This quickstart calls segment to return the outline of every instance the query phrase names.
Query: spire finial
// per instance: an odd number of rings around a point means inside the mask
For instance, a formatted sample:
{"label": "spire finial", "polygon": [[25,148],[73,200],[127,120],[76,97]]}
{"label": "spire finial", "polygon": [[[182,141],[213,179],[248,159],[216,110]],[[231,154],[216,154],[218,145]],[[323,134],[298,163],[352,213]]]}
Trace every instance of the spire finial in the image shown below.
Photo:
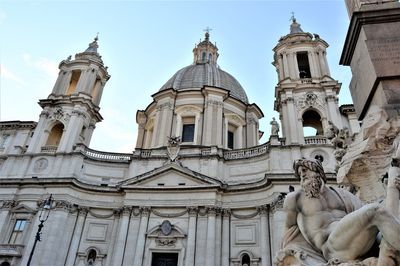
{"label": "spire finial", "polygon": [[209,33],[212,29],[208,27],[205,27],[207,28],[202,31],[205,31],[205,40],[208,41],[209,41]]}
{"label": "spire finial", "polygon": [[289,19],[293,22],[292,23],[290,26],[290,34],[303,33],[303,31],[300,26],[302,26],[299,23],[298,24],[294,15],[294,12],[290,12],[292,13],[291,19]]}
{"label": "spire finial", "polygon": [[94,39],[96,43],[98,41],[98,37],[99,33],[98,31],[95,38]]}
{"label": "spire finial", "polygon": [[294,23],[296,22],[296,19],[294,15],[294,14],[293,10],[291,13],[292,15],[290,20]]}

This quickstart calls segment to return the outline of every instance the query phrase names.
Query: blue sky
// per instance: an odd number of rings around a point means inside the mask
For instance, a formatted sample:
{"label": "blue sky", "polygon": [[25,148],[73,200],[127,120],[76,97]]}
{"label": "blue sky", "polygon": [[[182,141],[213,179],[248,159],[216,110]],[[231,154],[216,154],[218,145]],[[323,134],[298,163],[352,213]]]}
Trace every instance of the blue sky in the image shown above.
{"label": "blue sky", "polygon": [[288,34],[292,10],[304,31],[318,34],[329,43],[328,58],[332,77],[343,83],[339,99],[339,104],[352,103],[348,87],[351,77],[350,68],[338,65],[349,22],[344,0],[284,1],[94,1],[14,1],[0,0],[0,62],[1,66],[0,89],[0,117],[1,121],[12,120],[38,121],[41,109],[37,102],[50,94],[58,74],[58,63],[71,55],[84,51],[99,31],[99,51],[112,76],[105,88],[100,106],[104,120],[97,124],[90,147],[99,150],[117,152],[132,152],[136,143],[137,127],[135,120],[136,111],[145,109],[152,100],[151,96],[178,70],[192,63],[192,48],[203,37],[206,26],[212,28],[210,41],[216,42],[219,49],[218,65],[237,79],[246,91],[250,102],[255,103],[261,108],[265,116],[260,122],[260,129],[266,133],[260,143],[267,142],[269,135],[271,118],[279,116],[273,109],[274,91],[277,81],[276,71],[272,65],[273,49],[280,37]]}

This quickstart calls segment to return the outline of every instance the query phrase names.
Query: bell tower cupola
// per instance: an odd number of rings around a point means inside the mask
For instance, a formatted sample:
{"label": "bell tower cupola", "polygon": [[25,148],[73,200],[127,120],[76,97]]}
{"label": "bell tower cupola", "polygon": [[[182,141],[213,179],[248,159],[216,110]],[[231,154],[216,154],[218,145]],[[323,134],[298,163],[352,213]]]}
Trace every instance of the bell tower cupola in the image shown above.
{"label": "bell tower cupola", "polygon": [[209,39],[210,37],[210,33],[208,33],[212,30],[209,28],[205,29],[205,39],[197,44],[193,50],[194,58],[194,64],[216,64],[218,56],[219,56],[218,51],[216,44],[211,43]]}
{"label": "bell tower cupola", "polygon": [[303,31],[300,24],[292,14],[289,34],[280,38],[277,45],[273,48],[274,54],[274,60],[272,64],[275,66],[278,78],[278,83],[275,89],[275,110],[279,112],[282,126],[282,132],[287,144],[305,144],[307,137],[325,136],[331,121],[338,129],[342,128],[342,123],[338,106],[338,96],[341,84],[330,76],[326,55],[326,51],[328,44],[317,34],[313,34]]}
{"label": "bell tower cupola", "polygon": [[73,60],[70,56],[59,64],[59,74],[51,93],[47,98],[39,101],[40,105],[43,109],[31,143],[27,152],[71,152],[77,144],[81,143],[88,146],[96,123],[101,121],[102,117],[99,112],[99,107],[104,87],[110,76],[107,70],[98,51],[98,37],[96,36],[85,51],[77,54]]}

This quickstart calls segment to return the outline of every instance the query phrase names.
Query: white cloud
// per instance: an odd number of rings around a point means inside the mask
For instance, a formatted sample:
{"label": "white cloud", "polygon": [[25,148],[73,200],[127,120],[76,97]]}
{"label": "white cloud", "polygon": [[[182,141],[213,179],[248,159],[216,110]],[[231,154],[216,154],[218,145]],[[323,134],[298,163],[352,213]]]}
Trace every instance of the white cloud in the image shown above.
{"label": "white cloud", "polygon": [[20,85],[25,85],[25,83],[22,78],[21,78],[12,72],[7,68],[3,65],[0,65],[0,74],[1,78],[7,79],[15,82],[19,84]]}

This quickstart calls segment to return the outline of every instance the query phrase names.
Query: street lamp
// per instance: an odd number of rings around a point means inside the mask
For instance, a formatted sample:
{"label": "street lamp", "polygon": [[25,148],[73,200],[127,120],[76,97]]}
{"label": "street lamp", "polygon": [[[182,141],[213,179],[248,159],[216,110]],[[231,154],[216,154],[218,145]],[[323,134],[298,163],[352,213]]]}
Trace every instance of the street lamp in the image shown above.
{"label": "street lamp", "polygon": [[35,240],[30,254],[29,259],[27,263],[27,266],[29,266],[31,263],[32,258],[36,247],[37,241],[41,241],[41,232],[44,226],[44,222],[48,219],[50,212],[52,201],[52,194],[50,194],[50,195],[45,201],[42,207],[41,208],[39,218],[40,224],[38,225],[38,229],[36,234],[35,236]]}

